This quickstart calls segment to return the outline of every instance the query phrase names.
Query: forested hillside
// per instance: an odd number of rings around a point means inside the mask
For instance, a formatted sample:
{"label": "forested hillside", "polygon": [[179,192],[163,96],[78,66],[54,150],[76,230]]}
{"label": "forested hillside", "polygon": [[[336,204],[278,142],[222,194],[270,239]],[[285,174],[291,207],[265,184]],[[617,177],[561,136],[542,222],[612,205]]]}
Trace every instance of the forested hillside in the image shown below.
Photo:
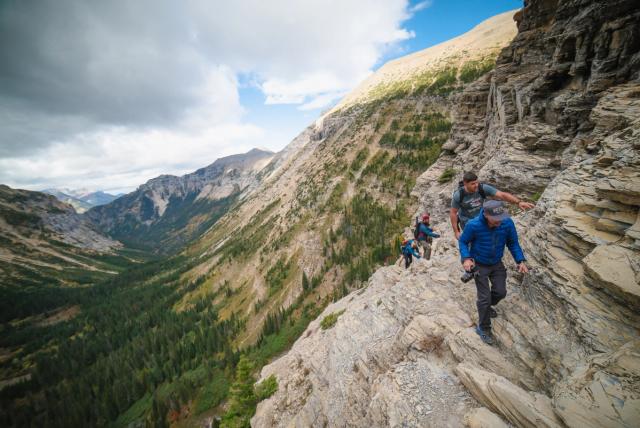
{"label": "forested hillside", "polygon": [[81,288],[112,277],[146,257],[143,253],[122,248],[121,244],[103,235],[76,213],[72,207],[44,193],[13,189],[0,185],[0,296],[0,322],[36,315],[43,317],[49,316],[48,312],[64,308],[68,300],[79,293]]}

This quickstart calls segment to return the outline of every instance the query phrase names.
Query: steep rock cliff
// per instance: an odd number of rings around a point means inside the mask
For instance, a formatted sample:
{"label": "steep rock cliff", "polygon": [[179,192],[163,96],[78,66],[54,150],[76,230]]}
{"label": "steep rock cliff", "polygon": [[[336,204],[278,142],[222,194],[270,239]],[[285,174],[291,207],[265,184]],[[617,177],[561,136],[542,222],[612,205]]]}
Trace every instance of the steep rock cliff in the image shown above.
{"label": "steep rock cliff", "polygon": [[[635,426],[640,420],[640,257],[639,238],[640,177],[638,152],[640,93],[640,11],[633,1],[574,1],[530,1],[515,15],[519,32],[512,44],[501,52],[496,69],[454,97],[454,126],[450,139],[442,148],[447,152],[419,178],[413,193],[420,199],[421,210],[430,210],[445,238],[436,241],[432,261],[420,262],[407,272],[399,267],[383,267],[369,281],[369,286],[331,305],[314,321],[288,354],[263,369],[262,376],[277,375],[279,392],[259,405],[252,426],[460,426],[496,426],[504,421],[519,426]],[[437,182],[445,170],[477,170],[481,179],[522,197],[538,200],[534,210],[514,216],[532,272],[524,276],[509,270],[509,296],[498,306],[499,316],[494,323],[497,347],[485,346],[475,334],[475,287],[461,283],[458,253],[448,223],[448,206],[457,178],[448,183]],[[319,325],[324,316],[344,311],[333,328],[324,331]]]}

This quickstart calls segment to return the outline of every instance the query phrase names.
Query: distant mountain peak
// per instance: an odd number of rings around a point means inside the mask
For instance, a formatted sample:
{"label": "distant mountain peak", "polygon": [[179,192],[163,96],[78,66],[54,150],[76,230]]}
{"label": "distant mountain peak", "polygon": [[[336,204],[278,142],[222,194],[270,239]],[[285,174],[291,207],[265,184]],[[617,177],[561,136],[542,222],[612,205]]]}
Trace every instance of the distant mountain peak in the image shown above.
{"label": "distant mountain peak", "polygon": [[103,205],[115,200],[118,196],[101,191],[91,191],[87,189],[52,188],[48,188],[40,191],[53,196],[62,202],[69,204],[79,213],[82,213],[95,206]]}

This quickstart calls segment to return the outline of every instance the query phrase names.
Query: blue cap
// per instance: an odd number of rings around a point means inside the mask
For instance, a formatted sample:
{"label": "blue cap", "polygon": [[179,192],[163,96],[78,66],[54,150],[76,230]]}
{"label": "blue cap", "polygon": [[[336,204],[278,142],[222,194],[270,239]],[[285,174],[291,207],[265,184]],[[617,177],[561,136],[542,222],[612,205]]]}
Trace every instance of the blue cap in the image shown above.
{"label": "blue cap", "polygon": [[484,202],[483,207],[485,215],[494,221],[501,221],[505,219],[510,217],[509,213],[507,209],[504,205],[502,201],[494,200],[489,200]]}

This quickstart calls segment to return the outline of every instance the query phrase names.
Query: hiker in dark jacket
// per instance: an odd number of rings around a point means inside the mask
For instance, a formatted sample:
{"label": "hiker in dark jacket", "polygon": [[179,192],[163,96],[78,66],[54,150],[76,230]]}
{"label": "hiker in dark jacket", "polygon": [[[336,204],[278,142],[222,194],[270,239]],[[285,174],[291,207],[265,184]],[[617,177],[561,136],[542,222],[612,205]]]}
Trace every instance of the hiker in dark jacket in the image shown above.
{"label": "hiker in dark jacket", "polygon": [[421,257],[417,249],[417,244],[416,240],[411,239],[409,240],[405,240],[402,244],[401,251],[405,261],[405,268],[409,268],[412,262],[412,257],[416,257],[417,259],[421,258]]}
{"label": "hiker in dark jacket", "polygon": [[422,221],[418,224],[417,231],[417,236],[418,244],[423,250],[423,256],[426,260],[430,260],[431,250],[431,246],[432,238],[437,238],[441,237],[430,228],[430,218],[429,214],[423,214]]}
{"label": "hiker in dark jacket", "polygon": [[491,317],[498,316],[493,307],[506,296],[506,279],[507,273],[502,261],[505,246],[509,249],[521,273],[527,273],[528,269],[525,263],[525,257],[519,244],[517,232],[514,224],[502,202],[491,200],[484,203],[479,216],[468,222],[459,240],[459,247],[464,270],[471,273],[475,267],[475,282],[477,289],[477,306],[479,319],[476,331],[484,342],[491,345],[493,341],[491,330]]}
{"label": "hiker in dark jacket", "polygon": [[524,201],[509,193],[501,191],[492,186],[485,183],[480,183],[476,174],[472,172],[465,172],[463,176],[462,185],[453,192],[450,211],[450,219],[456,239],[459,239],[461,233],[467,223],[478,215],[483,203],[487,197],[492,197],[496,199],[515,204],[521,209],[530,209],[534,207],[534,204]]}

